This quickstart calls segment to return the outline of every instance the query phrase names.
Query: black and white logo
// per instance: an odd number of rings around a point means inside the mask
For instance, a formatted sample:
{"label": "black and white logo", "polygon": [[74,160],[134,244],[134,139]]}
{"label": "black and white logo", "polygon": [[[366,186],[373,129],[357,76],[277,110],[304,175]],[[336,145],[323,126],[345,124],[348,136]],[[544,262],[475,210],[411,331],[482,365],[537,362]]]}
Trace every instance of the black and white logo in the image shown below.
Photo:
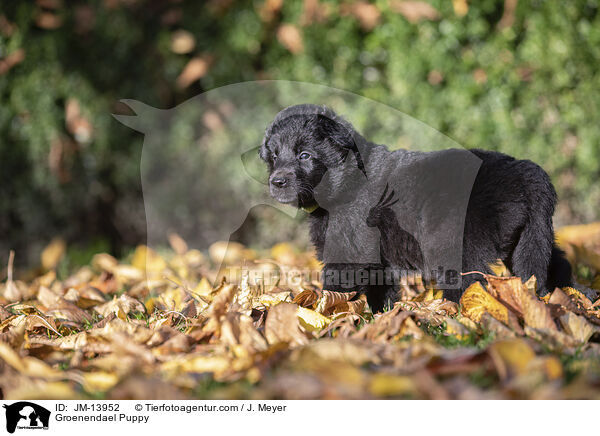
{"label": "black and white logo", "polygon": [[51,412],[43,407],[31,402],[22,401],[8,405],[4,405],[6,417],[6,428],[9,433],[14,433],[16,429],[48,429]]}

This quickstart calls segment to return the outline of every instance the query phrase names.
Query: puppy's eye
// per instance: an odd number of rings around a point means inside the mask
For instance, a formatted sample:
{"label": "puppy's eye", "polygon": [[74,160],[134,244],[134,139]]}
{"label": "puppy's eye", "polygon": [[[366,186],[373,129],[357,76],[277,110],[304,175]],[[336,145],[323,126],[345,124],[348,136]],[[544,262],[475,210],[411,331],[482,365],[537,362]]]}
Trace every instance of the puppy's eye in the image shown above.
{"label": "puppy's eye", "polygon": [[299,159],[304,160],[308,159],[312,156],[310,154],[306,152],[302,152],[301,154],[300,152]]}
{"label": "puppy's eye", "polygon": [[277,157],[277,153],[272,153],[272,159],[274,163],[276,161],[278,156]]}

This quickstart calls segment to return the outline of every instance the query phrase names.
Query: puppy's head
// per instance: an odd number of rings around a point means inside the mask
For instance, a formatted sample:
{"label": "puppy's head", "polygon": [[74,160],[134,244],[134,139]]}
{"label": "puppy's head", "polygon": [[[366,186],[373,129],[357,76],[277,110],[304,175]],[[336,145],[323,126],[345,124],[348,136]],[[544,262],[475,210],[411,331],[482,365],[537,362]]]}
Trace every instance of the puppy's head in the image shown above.
{"label": "puppy's head", "polygon": [[301,207],[309,207],[316,204],[313,193],[315,188],[329,169],[340,166],[349,152],[358,153],[354,139],[354,130],[350,124],[341,119],[330,109],[314,105],[299,105],[286,108],[278,114],[266,131],[259,153],[260,157],[269,165],[269,187],[271,196],[279,202],[287,204],[295,204]]}

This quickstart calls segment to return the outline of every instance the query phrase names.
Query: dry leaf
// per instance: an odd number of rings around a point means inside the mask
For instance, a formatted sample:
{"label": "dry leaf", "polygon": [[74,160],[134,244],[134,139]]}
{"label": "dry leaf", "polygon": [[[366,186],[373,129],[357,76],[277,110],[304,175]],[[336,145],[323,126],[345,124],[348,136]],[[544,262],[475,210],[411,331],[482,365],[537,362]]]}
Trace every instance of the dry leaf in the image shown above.
{"label": "dry leaf", "polygon": [[48,244],[41,254],[41,264],[44,269],[49,270],[56,268],[56,267],[64,255],[66,250],[66,244],[64,240],[60,238],[55,238]]}
{"label": "dry leaf", "polygon": [[188,62],[181,73],[176,80],[176,86],[181,89],[184,89],[188,87],[194,82],[202,78],[208,73],[212,58],[208,56],[201,57],[194,57]]}
{"label": "dry leaf", "polygon": [[581,343],[586,343],[594,333],[598,332],[599,328],[589,323],[584,317],[576,315],[572,312],[568,312],[560,317],[559,320],[565,331]]}
{"label": "dry leaf", "polygon": [[324,314],[331,308],[341,303],[346,303],[353,298],[356,294],[356,292],[349,292],[347,293],[324,290],[321,296],[317,302],[315,310],[319,313]]}
{"label": "dry leaf", "polygon": [[535,353],[526,341],[522,339],[513,339],[495,342],[490,348],[490,354],[497,368],[498,373],[504,380],[507,376],[514,375],[525,374],[528,370],[529,366],[535,358]]}
{"label": "dry leaf", "polygon": [[434,7],[427,3],[420,1],[410,1],[392,0],[390,5],[392,10],[401,14],[411,23],[416,23],[422,20],[436,20],[440,18],[440,14]]}
{"label": "dry leaf", "polygon": [[301,33],[299,29],[295,25],[291,24],[282,24],[277,31],[277,38],[280,43],[293,54],[298,54],[303,51],[303,41]]}
{"label": "dry leaf", "polygon": [[282,342],[290,344],[292,346],[304,345],[308,343],[308,338],[302,330],[300,324],[300,319],[298,315],[298,310],[300,309],[297,305],[289,303],[281,303],[274,306],[269,310],[265,324],[265,336],[269,344],[274,345]]}
{"label": "dry leaf", "polygon": [[479,282],[475,282],[467,288],[463,294],[460,301],[462,306],[462,314],[476,322],[480,321],[483,314],[487,312],[496,319],[508,325],[509,321],[509,316],[508,309],[486,291]]}
{"label": "dry leaf", "polygon": [[341,11],[342,15],[353,15],[359,22],[363,29],[368,31],[376,27],[380,20],[381,13],[376,5],[363,1],[358,1],[350,4],[342,4]]}
{"label": "dry leaf", "polygon": [[195,49],[196,43],[194,36],[189,32],[185,30],[178,30],[173,32],[171,36],[171,51],[177,54],[185,54],[189,53]]}
{"label": "dry leaf", "polygon": [[0,76],[6,73],[15,66],[22,62],[25,58],[25,51],[22,49],[18,49],[2,59],[0,59]]}
{"label": "dry leaf", "polygon": [[461,17],[465,16],[468,12],[469,7],[467,1],[468,0],[452,0],[453,4],[453,8],[456,15],[460,17]]}

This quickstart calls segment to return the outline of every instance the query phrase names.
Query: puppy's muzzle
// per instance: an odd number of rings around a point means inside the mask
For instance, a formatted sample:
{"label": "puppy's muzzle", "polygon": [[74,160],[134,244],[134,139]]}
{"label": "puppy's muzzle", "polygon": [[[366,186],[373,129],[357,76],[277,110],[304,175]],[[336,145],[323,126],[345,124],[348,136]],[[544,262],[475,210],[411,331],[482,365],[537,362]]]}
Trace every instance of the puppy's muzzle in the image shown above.
{"label": "puppy's muzzle", "polygon": [[290,173],[285,173],[275,172],[270,178],[270,184],[277,188],[283,188],[287,187],[290,183],[290,181],[292,174]]}

